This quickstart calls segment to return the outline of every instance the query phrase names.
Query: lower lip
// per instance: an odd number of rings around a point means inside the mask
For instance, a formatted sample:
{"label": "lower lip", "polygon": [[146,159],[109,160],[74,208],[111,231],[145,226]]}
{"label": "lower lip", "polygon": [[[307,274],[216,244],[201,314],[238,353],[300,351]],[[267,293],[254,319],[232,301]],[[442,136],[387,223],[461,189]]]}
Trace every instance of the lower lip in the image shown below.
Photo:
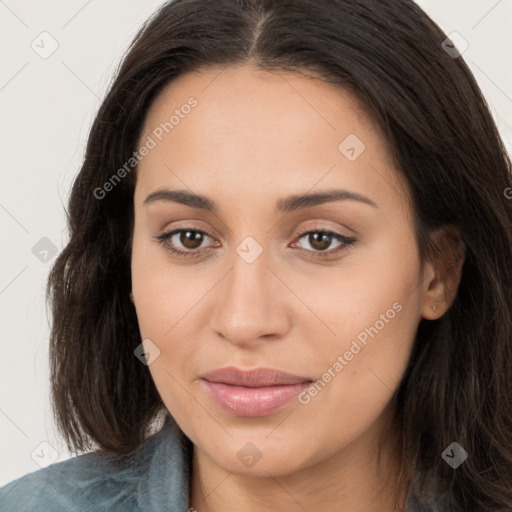
{"label": "lower lip", "polygon": [[230,385],[202,380],[206,387],[208,394],[217,405],[225,411],[236,416],[253,417],[266,416],[276,411],[293,400],[299,394],[309,386],[311,382],[306,382],[290,385],[283,385],[254,388]]}

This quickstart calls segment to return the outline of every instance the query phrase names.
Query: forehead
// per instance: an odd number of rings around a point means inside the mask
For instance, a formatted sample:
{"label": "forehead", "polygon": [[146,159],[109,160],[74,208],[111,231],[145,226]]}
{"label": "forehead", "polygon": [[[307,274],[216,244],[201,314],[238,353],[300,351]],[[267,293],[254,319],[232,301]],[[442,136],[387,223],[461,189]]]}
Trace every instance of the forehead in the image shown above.
{"label": "forehead", "polygon": [[385,141],[378,128],[355,98],[341,87],[295,73],[281,71],[269,73],[248,65],[221,69],[205,69],[180,75],[161,92],[148,111],[142,131],[141,142],[151,137],[156,145],[139,164],[136,195],[146,194],[163,185],[171,187],[190,188],[196,192],[221,189],[251,196],[260,193],[278,195],[277,186],[284,192],[304,192],[314,187],[343,186],[379,196],[387,185],[403,196]]}
{"label": "forehead", "polygon": [[[224,133],[229,133],[234,129],[265,128],[269,131],[285,126],[282,136],[312,135],[316,132],[342,132],[347,129],[352,129],[364,137],[381,137],[375,122],[370,119],[367,113],[357,98],[342,87],[327,83],[319,78],[280,70],[268,72],[247,64],[224,68],[208,68],[182,74],[165,87],[154,101],[146,116],[143,132],[168,121],[171,115],[185,105],[190,98],[197,100],[197,105],[188,117],[193,117]],[[250,140],[258,140],[258,133],[253,132]],[[336,133],[337,138],[344,133]]]}

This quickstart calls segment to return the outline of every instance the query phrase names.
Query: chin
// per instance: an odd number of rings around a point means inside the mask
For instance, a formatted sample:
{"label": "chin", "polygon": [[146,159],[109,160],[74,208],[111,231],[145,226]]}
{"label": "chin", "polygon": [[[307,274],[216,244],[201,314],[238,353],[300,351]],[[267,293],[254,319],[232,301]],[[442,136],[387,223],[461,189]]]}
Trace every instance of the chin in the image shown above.
{"label": "chin", "polygon": [[268,432],[259,436],[241,436],[237,438],[231,439],[226,443],[222,443],[213,447],[206,446],[207,450],[200,448],[215,464],[236,475],[256,477],[281,476],[297,471],[306,467],[308,458],[304,448],[305,442],[289,443],[284,444],[282,440],[271,440],[267,438]]}

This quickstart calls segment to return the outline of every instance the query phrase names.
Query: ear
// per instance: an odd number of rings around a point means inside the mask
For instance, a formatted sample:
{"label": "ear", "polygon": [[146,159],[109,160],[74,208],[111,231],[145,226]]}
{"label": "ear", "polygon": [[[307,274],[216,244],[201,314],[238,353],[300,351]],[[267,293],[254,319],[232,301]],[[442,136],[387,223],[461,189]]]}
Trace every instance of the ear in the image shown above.
{"label": "ear", "polygon": [[129,295],[130,297],[131,302],[134,304],[133,294],[132,290]]}
{"label": "ear", "polygon": [[433,261],[426,262],[423,270],[422,301],[421,313],[423,318],[433,320],[438,319],[446,312],[455,300],[462,273],[462,267],[465,259],[466,247],[460,236],[460,229],[454,225],[444,226],[430,235],[435,245]]}

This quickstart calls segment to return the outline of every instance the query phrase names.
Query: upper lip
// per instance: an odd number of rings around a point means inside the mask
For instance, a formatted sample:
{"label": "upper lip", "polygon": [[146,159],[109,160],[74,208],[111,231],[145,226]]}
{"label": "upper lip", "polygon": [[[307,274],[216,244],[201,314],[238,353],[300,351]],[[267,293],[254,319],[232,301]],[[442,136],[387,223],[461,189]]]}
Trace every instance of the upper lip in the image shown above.
{"label": "upper lip", "polygon": [[259,387],[283,385],[291,385],[304,382],[312,382],[307,378],[293,375],[279,370],[268,368],[258,368],[250,370],[243,370],[233,367],[226,367],[211,371],[202,375],[201,378],[213,383],[220,383],[248,387]]}

